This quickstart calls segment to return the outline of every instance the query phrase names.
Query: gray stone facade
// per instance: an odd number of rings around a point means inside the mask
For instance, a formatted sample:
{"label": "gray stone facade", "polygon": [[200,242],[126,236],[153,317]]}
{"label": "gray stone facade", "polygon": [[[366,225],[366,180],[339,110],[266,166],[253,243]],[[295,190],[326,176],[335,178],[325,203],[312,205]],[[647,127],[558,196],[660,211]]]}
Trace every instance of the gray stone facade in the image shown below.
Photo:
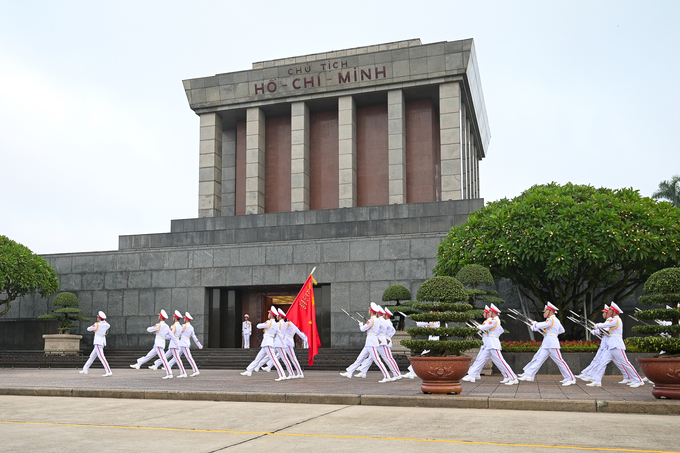
{"label": "gray stone facade", "polygon": [[[329,317],[331,344],[323,347],[357,347],[363,344],[364,336],[341,310],[365,312],[370,300],[380,303],[384,289],[393,284],[403,284],[415,293],[422,282],[432,276],[438,246],[450,228],[464,222],[469,213],[482,207],[483,199],[454,201],[212,218],[192,219],[173,221],[171,233],[128,236],[121,236],[119,251],[46,255],[46,259],[55,269],[59,277],[62,291],[72,291],[79,297],[84,315],[94,317],[98,310],[105,310],[112,326],[108,339],[109,348],[151,348],[152,338],[145,329],[154,324],[160,309],[188,311],[196,318],[193,323],[200,339],[206,343],[209,323],[208,300],[210,288],[292,285],[301,286],[311,269],[316,266],[315,278],[319,284],[330,285],[330,306],[318,307],[317,312]],[[33,295],[17,302],[2,322],[32,319],[48,311],[48,301]],[[85,335],[84,344],[92,341],[82,322],[81,328],[73,332]]]}

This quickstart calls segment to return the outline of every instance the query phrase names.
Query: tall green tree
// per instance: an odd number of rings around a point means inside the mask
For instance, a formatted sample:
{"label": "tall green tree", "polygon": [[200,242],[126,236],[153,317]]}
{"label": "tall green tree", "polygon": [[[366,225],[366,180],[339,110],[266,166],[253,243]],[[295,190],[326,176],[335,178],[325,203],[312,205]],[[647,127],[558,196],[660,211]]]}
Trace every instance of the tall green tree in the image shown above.
{"label": "tall green tree", "polygon": [[548,300],[558,307],[560,316],[565,316],[566,309],[578,307],[589,293],[594,296],[590,316],[595,317],[604,302],[623,299],[634,293],[651,274],[663,268],[677,264],[680,257],[680,211],[667,203],[658,203],[650,198],[642,197],[633,189],[610,189],[581,185],[552,183],[532,187],[512,200],[502,199],[470,214],[466,223],[452,228],[438,250],[435,274],[453,276],[463,265],[476,263],[488,267],[494,276],[508,278],[526,298],[532,302],[538,313]]}
{"label": "tall green tree", "polygon": [[55,293],[59,287],[59,283],[55,270],[41,257],[33,253],[26,247],[0,234],[0,316],[5,315],[11,307],[11,302],[20,297],[33,293],[39,293],[43,298]]}
{"label": "tall green tree", "polygon": [[670,202],[674,206],[680,208],[680,175],[675,175],[669,180],[660,182],[659,185],[658,190],[652,194],[652,198],[657,199],[666,200]]}

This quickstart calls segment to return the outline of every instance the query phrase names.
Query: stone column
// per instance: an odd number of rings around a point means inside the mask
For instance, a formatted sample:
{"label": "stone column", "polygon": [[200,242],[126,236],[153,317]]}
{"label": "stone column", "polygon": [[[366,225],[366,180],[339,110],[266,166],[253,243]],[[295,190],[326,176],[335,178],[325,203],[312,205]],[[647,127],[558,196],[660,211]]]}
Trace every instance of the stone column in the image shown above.
{"label": "stone column", "polygon": [[222,137],[222,184],[221,207],[221,214],[224,216],[231,216],[235,215],[236,170],[236,133],[235,129],[223,130]]}
{"label": "stone column", "polygon": [[356,207],[357,203],[357,180],[356,147],[356,113],[355,102],[351,96],[338,97],[339,153],[339,207]]}
{"label": "stone column", "polygon": [[200,146],[199,169],[199,217],[216,217],[221,215],[221,203],[222,161],[222,119],[218,114],[214,113],[200,114]]}
{"label": "stone column", "polygon": [[291,211],[305,211],[310,209],[310,175],[309,146],[310,137],[309,116],[309,107],[303,102],[294,102],[291,106]]}
{"label": "stone column", "polygon": [[456,82],[439,85],[440,116],[441,176],[441,201],[462,199],[461,170],[461,108],[460,85]]}
{"label": "stone column", "polygon": [[388,92],[388,117],[389,183],[389,204],[403,204],[407,202],[406,159],[405,124],[405,102],[402,90],[393,90]]}
{"label": "stone column", "polygon": [[259,214],[265,212],[265,143],[265,117],[264,112],[259,108],[256,107],[252,108],[248,108],[246,114],[246,205],[245,210],[246,214]]}

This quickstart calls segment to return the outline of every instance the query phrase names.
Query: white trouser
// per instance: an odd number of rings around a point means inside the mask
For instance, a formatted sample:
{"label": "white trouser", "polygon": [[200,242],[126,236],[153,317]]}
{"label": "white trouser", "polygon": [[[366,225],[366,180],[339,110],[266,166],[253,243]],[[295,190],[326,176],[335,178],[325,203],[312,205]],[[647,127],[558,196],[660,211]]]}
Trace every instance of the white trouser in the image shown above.
{"label": "white trouser", "polygon": [[195,373],[199,371],[192,356],[190,349],[190,347],[181,347],[180,350],[180,354],[178,354],[178,359],[181,358],[182,353],[187,359],[192,368],[193,372]]}
{"label": "white trouser", "polygon": [[[172,360],[168,361],[168,365],[171,369],[173,365],[177,364],[180,371],[180,375],[186,374],[183,364],[181,360],[181,352],[180,348],[170,348],[167,353],[172,355]],[[154,363],[157,367],[158,360]],[[166,357],[167,360],[167,354]]]}
{"label": "white trouser", "polygon": [[254,360],[247,366],[247,371],[251,372],[262,364],[269,360],[271,360],[276,368],[279,377],[285,377],[285,373],[279,362],[276,358],[275,354],[276,352],[274,346],[263,346],[258,354]]}
{"label": "white trouser", "polygon": [[[581,372],[582,375],[589,376],[596,371],[598,367],[601,362],[605,349],[605,348],[600,347],[597,352],[595,356],[589,365],[583,370]],[[626,370],[620,366],[620,364],[615,361],[614,363],[617,367],[626,380],[628,379]]]}
{"label": "white trouser", "polygon": [[479,377],[482,370],[488,359],[491,359],[494,364],[500,371],[504,378],[508,378],[514,380],[518,378],[505,360],[500,350],[498,349],[493,349],[482,346],[473,364],[468,371],[468,375],[477,378]]}
{"label": "white trouser", "polygon": [[87,371],[93,363],[95,358],[99,358],[100,361],[103,365],[107,373],[111,373],[109,365],[105,357],[102,345],[95,344],[88,360],[83,367],[83,371]]}
{"label": "white trouser", "polygon": [[294,348],[291,346],[285,346],[283,349],[288,357],[290,361],[292,366],[299,376],[302,376],[303,374],[301,367],[294,351]]}
{"label": "white trouser", "polygon": [[555,348],[540,348],[535,355],[531,362],[524,367],[524,375],[530,377],[534,377],[542,365],[547,359],[549,357],[554,361],[563,377],[565,379],[573,381],[575,379],[571,371],[562,357],[559,349]]}
{"label": "white trouser", "polygon": [[[174,359],[174,356],[171,349],[167,349],[169,350],[165,351],[165,357],[167,362],[168,360],[168,365],[172,367],[172,360],[170,359]],[[156,367],[158,367],[162,364],[162,360],[159,358],[152,364]]]}
{"label": "white trouser", "polygon": [[623,377],[634,382],[642,382],[642,379],[629,361],[624,350],[616,348],[617,349],[606,349],[602,356],[602,357],[597,368],[593,370],[590,375],[594,381],[601,382],[603,376],[608,363],[612,361],[620,368],[624,369]]}
{"label": "white trouser", "polygon": [[243,334],[243,348],[246,349],[250,348],[250,334]]}
{"label": "white trouser", "polygon": [[165,368],[168,375],[172,373],[165,357],[165,352],[162,346],[154,346],[152,350],[145,356],[137,360],[137,364],[140,366],[142,365],[157,355],[161,360]]}
{"label": "white trouser", "polygon": [[[398,366],[391,353],[391,349],[384,345],[376,347],[379,355],[382,359],[387,365],[392,372],[395,377],[400,376],[400,372]],[[374,360],[369,356],[362,363],[358,371],[363,374],[366,374],[370,368]]]}
{"label": "white trouser", "polygon": [[[287,354],[286,347],[275,347],[275,357],[279,360],[283,362],[285,366],[288,371],[290,376],[294,376],[294,371],[292,371],[294,366],[289,359],[289,355]],[[272,360],[265,356],[266,362],[265,366],[271,369],[274,365]],[[260,366],[264,364],[265,360],[262,360]],[[260,368],[257,365],[256,368]]]}
{"label": "white trouser", "polygon": [[352,373],[358,368],[362,365],[363,361],[368,357],[375,363],[383,374],[384,378],[389,379],[389,375],[385,366],[380,360],[378,350],[381,346],[365,346],[362,350],[356,361],[351,365],[347,368],[347,372]]}

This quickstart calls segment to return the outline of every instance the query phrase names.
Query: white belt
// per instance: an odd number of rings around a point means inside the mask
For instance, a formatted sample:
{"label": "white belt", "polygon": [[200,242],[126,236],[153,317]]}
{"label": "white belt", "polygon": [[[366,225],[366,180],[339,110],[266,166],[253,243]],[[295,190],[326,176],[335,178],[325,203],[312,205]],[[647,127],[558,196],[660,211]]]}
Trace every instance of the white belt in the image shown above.
{"label": "white belt", "polygon": [[95,336],[101,337],[105,337],[107,335],[103,334],[95,334]]}
{"label": "white belt", "polygon": [[622,334],[609,334],[610,337],[622,337]]}
{"label": "white belt", "polygon": [[498,338],[499,338],[500,335],[490,335],[489,333],[489,337]]}
{"label": "white belt", "polygon": [[379,335],[377,333],[367,332],[367,335],[371,336],[375,336]]}
{"label": "white belt", "polygon": [[559,334],[548,333],[544,335],[547,336],[553,336],[557,337],[558,335]]}
{"label": "white belt", "polygon": [[275,334],[271,334],[265,333],[264,336],[268,337],[275,338]]}
{"label": "white belt", "polygon": [[289,338],[293,338],[295,336],[293,335],[285,334],[285,336]]}

